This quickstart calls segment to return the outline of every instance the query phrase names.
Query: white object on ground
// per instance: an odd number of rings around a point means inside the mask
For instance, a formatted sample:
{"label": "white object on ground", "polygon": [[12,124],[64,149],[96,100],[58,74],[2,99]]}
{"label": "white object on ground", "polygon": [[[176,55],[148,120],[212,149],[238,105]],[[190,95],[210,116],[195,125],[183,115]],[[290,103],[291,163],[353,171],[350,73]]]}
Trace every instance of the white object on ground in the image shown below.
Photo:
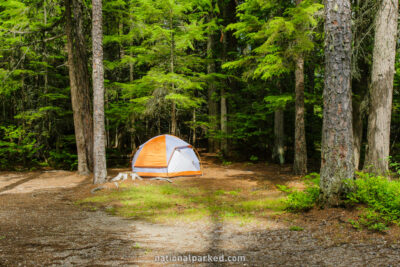
{"label": "white object on ground", "polygon": [[134,180],[138,179],[139,180],[143,180],[142,177],[141,178],[138,174],[131,172],[133,173],[120,173],[115,177],[111,180],[112,182],[119,181],[123,181],[128,179],[128,175],[130,175],[133,181]]}

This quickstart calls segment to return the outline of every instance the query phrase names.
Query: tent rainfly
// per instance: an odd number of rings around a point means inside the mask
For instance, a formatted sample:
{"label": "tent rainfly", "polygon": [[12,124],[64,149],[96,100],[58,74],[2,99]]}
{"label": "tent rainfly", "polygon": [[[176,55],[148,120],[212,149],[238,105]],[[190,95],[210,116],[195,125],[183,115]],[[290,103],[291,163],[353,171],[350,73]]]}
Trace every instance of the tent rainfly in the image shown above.
{"label": "tent rainfly", "polygon": [[139,175],[145,177],[166,177],[189,176],[202,175],[200,161],[191,145],[175,136],[169,135],[159,135],[149,140],[138,148],[132,160],[132,170]]}

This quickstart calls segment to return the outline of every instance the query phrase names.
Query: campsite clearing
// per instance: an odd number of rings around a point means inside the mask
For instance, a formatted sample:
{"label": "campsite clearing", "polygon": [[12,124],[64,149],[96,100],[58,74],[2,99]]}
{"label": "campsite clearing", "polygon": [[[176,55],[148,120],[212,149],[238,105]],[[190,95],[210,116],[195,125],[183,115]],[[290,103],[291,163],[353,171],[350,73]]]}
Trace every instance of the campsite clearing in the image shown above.
{"label": "campsite clearing", "polygon": [[[112,265],[133,266],[166,265],[154,261],[155,256],[170,255],[204,255],[245,256],[247,261],[235,264],[248,266],[311,265],[335,266],[396,265],[400,259],[399,229],[392,227],[386,235],[353,229],[347,221],[357,215],[357,211],[347,211],[339,209],[314,210],[303,214],[290,214],[282,210],[284,194],[277,190],[275,184],[282,184],[300,188],[304,185],[297,176],[290,175],[290,167],[280,167],[275,165],[236,163],[229,166],[221,166],[214,157],[205,157],[204,176],[175,178],[172,184],[161,181],[145,181],[123,182],[117,190],[113,183],[107,184],[107,189],[91,194],[90,190],[94,188],[90,178],[77,175],[73,172],[60,171],[19,173],[13,172],[0,172],[0,266],[14,266],[20,264],[24,266],[51,265],[108,266]],[[123,170],[109,170],[114,175]],[[201,263],[207,267],[211,263]]]}

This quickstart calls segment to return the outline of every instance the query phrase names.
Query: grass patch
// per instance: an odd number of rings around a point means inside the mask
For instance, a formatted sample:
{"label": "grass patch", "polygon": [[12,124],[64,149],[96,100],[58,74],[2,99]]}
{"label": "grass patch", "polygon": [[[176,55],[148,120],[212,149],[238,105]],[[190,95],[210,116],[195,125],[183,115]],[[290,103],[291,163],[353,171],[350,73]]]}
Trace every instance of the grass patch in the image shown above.
{"label": "grass patch", "polygon": [[164,222],[172,220],[195,221],[207,218],[214,220],[234,220],[246,223],[256,218],[264,217],[267,212],[283,212],[285,208],[283,198],[273,199],[260,195],[255,196],[246,191],[244,192],[240,189],[228,191],[217,189],[201,189],[194,187],[183,187],[178,184],[152,185],[146,185],[127,187],[122,191],[101,192],[97,195],[76,202],[76,204],[86,207],[88,206],[96,208],[101,207],[111,214],[131,218],[143,219],[155,222]]}
{"label": "grass patch", "polygon": [[291,231],[302,231],[305,229],[299,226],[292,226],[288,229]]}

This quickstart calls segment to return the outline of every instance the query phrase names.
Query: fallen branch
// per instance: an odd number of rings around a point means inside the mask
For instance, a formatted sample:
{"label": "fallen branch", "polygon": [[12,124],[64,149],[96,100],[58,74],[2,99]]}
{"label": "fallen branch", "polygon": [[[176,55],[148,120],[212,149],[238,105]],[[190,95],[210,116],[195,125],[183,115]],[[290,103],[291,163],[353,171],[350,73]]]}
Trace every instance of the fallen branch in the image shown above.
{"label": "fallen branch", "polygon": [[102,186],[98,186],[100,187],[97,187],[91,190],[92,195],[93,194],[97,191],[99,191],[105,188]]}
{"label": "fallen branch", "polygon": [[171,183],[173,182],[169,179],[160,177],[157,177],[149,179],[151,180],[155,180],[168,181],[170,183]]}

